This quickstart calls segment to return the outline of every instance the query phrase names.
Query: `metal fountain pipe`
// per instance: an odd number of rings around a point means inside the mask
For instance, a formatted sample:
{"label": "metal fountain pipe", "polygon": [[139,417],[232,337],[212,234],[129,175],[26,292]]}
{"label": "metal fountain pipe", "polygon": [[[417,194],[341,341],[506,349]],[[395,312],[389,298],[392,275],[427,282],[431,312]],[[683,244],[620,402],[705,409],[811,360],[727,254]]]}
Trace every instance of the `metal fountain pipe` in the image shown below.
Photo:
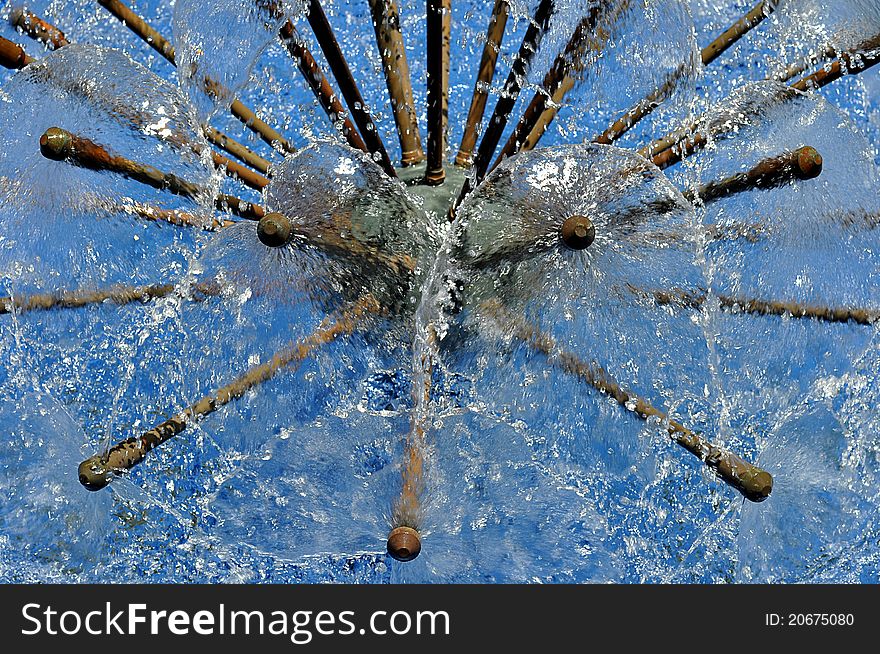
{"label": "metal fountain pipe", "polygon": [[55,50],[70,44],[64,33],[58,28],[24,8],[15,8],[10,14],[8,22],[32,38],[42,43],[51,50]]}
{"label": "metal fountain pipe", "polygon": [[540,135],[544,133],[568,91],[574,87],[574,79],[572,75],[583,67],[583,56],[587,50],[600,51],[611,36],[611,28],[629,8],[631,0],[605,0],[593,6],[580,21],[562,52],[558,55],[543,81],[542,89],[535,94],[491,168],[497,167],[503,159],[525,149],[532,149],[541,136],[532,140],[532,135],[540,124]]}
{"label": "metal fountain pipe", "polygon": [[[99,4],[106,9],[174,66],[176,63],[174,47],[158,32],[120,0],[98,0]],[[274,147],[277,145],[287,152],[295,152],[295,148],[278,132],[257,117],[254,111],[237,99],[233,99],[230,109],[231,113],[247,127],[259,135],[265,142]],[[208,92],[216,91],[220,86],[208,79],[207,88]]]}
{"label": "metal fountain pipe", "polygon": [[369,0],[378,49],[383,63],[383,68],[402,153],[401,163],[404,167],[418,164],[426,158],[422,149],[411,82],[402,33],[400,27],[399,9],[395,0]]}
{"label": "metal fountain pipe", "polygon": [[[26,25],[23,29],[30,37],[43,43],[45,38],[52,38],[53,49],[61,48],[71,43],[58,28],[33,13],[20,10],[11,16],[10,22],[19,27]],[[260,157],[238,142],[208,125],[203,125],[202,130],[208,140],[217,145],[234,156],[263,172],[268,172],[270,165],[268,161]],[[218,167],[225,167],[226,174],[258,190],[269,184],[267,178],[257,175],[222,156],[212,151],[213,163]],[[189,139],[180,138],[181,142]]]}
{"label": "metal fountain pipe", "polygon": [[239,160],[265,175],[269,175],[271,164],[268,160],[262,157],[224,133],[208,125],[203,125],[202,130],[207,140],[213,144]]}
{"label": "metal fountain pipe", "polygon": [[378,157],[378,163],[390,177],[396,177],[396,173],[372,117],[362,96],[319,0],[309,0],[308,21],[334,75],[352,116],[371,155]]}
{"label": "metal fountain pipe", "polygon": [[698,199],[706,204],[736,193],[757,189],[767,189],[776,188],[796,180],[808,180],[818,177],[822,170],[823,160],[818,151],[810,146],[804,146],[793,151],[762,160],[748,171],[732,175],[723,179],[704,184],[695,189],[684,192],[684,196],[692,203]]}
{"label": "metal fountain pipe", "polygon": [[126,439],[117,443],[104,452],[88,458],[79,465],[78,472],[80,483],[89,490],[96,491],[105,487],[117,476],[131,469],[142,461],[150,451],[184,431],[189,424],[211,413],[246,394],[251,389],[271,379],[283,369],[297,366],[322,346],[330,343],[341,336],[350,334],[361,325],[366,315],[379,313],[381,309],[373,295],[368,295],[342,312],[334,319],[325,319],[316,331],[301,341],[295,342],[279,352],[266,362],[252,367],[234,381],[215,392],[202,398],[176,415],[139,436]]}
{"label": "metal fountain pipe", "polygon": [[490,163],[519,95],[522,83],[526,76],[532,60],[549,25],[550,19],[556,9],[555,0],[541,0],[534,17],[527,30],[519,51],[515,59],[501,95],[485,130],[474,161],[472,175],[467,177],[453,208],[450,212],[450,219],[454,218],[454,210],[469,193],[484,179]]}
{"label": "metal fountain pipe", "polygon": [[318,64],[291,22],[287,21],[281,28],[279,35],[287,51],[294,60],[314,95],[332,123],[339,126],[341,132],[351,146],[364,152],[369,152],[366,144],[352,122],[347,112],[340,101],[339,96],[333,88]]}
{"label": "metal fountain pipe", "polygon": [[[622,116],[614,121],[603,133],[594,138],[594,142],[604,144],[612,144],[654,110],[671,92],[686,69],[682,67],[672,72],[660,86],[643,99],[638,102]],[[763,0],[721,34],[701,51],[701,60],[704,66],[709,65],[750,31],[756,27],[775,10],[779,0]],[[523,149],[533,148],[557,113],[565,94],[572,87],[570,86],[553,97],[553,105],[547,109],[540,122],[526,139]]]}
{"label": "metal fountain pipe", "polygon": [[[851,51],[842,53],[829,65],[824,66],[813,73],[790,85],[791,88],[804,92],[821,88],[846,75],[852,75],[861,73],[880,63],[880,33],[867,40]],[[707,142],[707,136],[696,131],[698,123],[694,122],[684,129],[680,129],[650,143],[639,150],[639,154],[654,161],[659,167],[664,168],[679,162],[684,157],[705,146]]]}
{"label": "metal fountain pipe", "polygon": [[427,120],[428,128],[427,151],[427,164],[423,183],[432,186],[442,185],[445,180],[444,160],[446,125],[447,119],[446,112],[448,85],[449,42],[446,29],[451,11],[451,0],[426,0],[426,13],[427,37],[426,43],[428,89],[427,96]]}
{"label": "metal fountain pipe", "polygon": [[[57,127],[48,129],[40,138],[40,147],[42,155],[51,160],[68,162],[92,170],[114,172],[148,186],[198,201],[205,196],[206,190],[171,173],[166,173],[147,164],[140,163],[111,153],[101,145]],[[262,207],[242,200],[233,196],[222,194],[215,199],[215,206],[222,210],[227,210],[240,217],[252,220],[259,220],[264,214]]]}
{"label": "metal fountain pipe", "polygon": [[[59,293],[37,294],[19,297],[0,297],[0,314],[79,308],[94,304],[101,304],[109,301],[119,306],[137,302],[144,303],[171,295],[178,288],[173,284],[155,284],[151,285],[135,286],[118,285],[105,289],[68,291]],[[213,284],[198,284],[189,289],[189,297],[197,301],[219,294],[220,290],[218,286]]]}
{"label": "metal fountain pipe", "polygon": [[670,418],[667,414],[653,407],[650,403],[625,389],[608,373],[594,362],[587,362],[573,353],[561,349],[552,337],[508,311],[497,300],[484,303],[481,307],[482,312],[512,331],[513,335],[534,350],[547,356],[553,365],[581,379],[600,392],[613,398],[620,406],[629,409],[640,419],[656,418],[664,425],[671,439],[697,457],[726,483],[737,490],[747,499],[753,502],[761,502],[770,496],[773,484],[772,476],[767,472],[733,453],[713,444],[702,436]]}
{"label": "metal fountain pipe", "polygon": [[5,38],[0,37],[0,65],[8,69],[19,70],[36,60],[27,54],[23,47]]}
{"label": "metal fountain pipe", "polygon": [[737,21],[702,50],[701,57],[703,65],[708,65],[736,43],[746,34],[758,25],[775,10],[779,0],[761,0],[744,16]]}
{"label": "metal fountain pipe", "polygon": [[508,0],[495,0],[478,71],[478,73],[461,143],[455,159],[456,166],[464,168],[470,167],[472,163],[472,154],[476,144],[478,127],[483,118],[485,108],[488,98],[488,87],[492,83],[509,13],[509,5]]}
{"label": "metal fountain pipe", "polygon": [[[796,319],[810,319],[833,323],[853,323],[866,326],[871,326],[880,321],[880,310],[846,307],[832,307],[820,305],[811,305],[795,302],[730,296],[725,294],[714,294],[712,298],[717,300],[721,308],[752,315],[788,317]],[[659,306],[675,306],[699,309],[705,304],[709,297],[705,289],[690,291],[679,289],[646,291],[630,285],[628,290],[635,294],[653,299]]]}

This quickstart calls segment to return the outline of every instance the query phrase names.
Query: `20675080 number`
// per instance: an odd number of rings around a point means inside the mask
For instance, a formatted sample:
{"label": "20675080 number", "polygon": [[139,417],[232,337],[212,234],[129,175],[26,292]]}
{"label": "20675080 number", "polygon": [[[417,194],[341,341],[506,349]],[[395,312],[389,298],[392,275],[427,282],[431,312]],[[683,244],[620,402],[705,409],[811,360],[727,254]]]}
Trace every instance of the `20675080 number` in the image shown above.
{"label": "20675080 number", "polygon": [[854,614],[850,613],[790,613],[786,614],[768,613],[765,616],[765,626],[772,626],[854,626]]}

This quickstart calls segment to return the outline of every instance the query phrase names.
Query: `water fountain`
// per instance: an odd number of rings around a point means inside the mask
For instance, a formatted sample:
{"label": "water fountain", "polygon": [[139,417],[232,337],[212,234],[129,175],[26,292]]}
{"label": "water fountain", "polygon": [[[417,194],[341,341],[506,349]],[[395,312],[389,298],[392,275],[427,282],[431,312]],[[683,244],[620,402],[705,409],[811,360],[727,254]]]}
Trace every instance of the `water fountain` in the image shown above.
{"label": "water fountain", "polygon": [[880,60],[880,10],[867,1],[765,0],[748,7],[704,0],[497,0],[493,3],[347,1],[137,3],[72,1],[7,5],[0,59],[11,72],[2,90],[0,233],[4,357],[2,423],[12,436],[3,447],[2,579],[646,581],[871,580],[877,571],[877,323],[880,319],[875,107],[869,69]]}

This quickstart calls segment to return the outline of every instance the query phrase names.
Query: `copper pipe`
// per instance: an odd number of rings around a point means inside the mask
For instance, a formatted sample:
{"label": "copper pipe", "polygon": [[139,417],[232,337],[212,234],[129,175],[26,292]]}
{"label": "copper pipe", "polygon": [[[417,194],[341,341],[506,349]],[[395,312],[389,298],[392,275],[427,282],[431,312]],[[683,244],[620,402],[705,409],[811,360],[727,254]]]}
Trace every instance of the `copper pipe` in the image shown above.
{"label": "copper pipe", "polygon": [[[849,52],[843,53],[829,66],[824,66],[813,73],[790,85],[794,89],[804,92],[822,87],[848,74],[860,74],[880,62],[880,53],[875,52],[880,46],[880,33],[862,43],[859,47]],[[683,157],[689,156],[706,145],[708,139],[706,135],[696,131],[698,123],[694,122],[687,128],[678,130],[652,142],[639,150],[639,154],[651,159],[661,168],[665,168],[681,161]]]}
{"label": "copper pipe", "polygon": [[[563,51],[558,55],[543,81],[542,89],[535,94],[495,161],[492,168],[497,167],[504,158],[511,156],[522,149],[533,148],[556,113],[567,91],[574,87],[574,73],[582,69],[584,56],[587,51],[601,52],[611,35],[612,27],[629,8],[630,0],[605,0],[593,6],[578,24]],[[542,125],[539,136],[531,137],[538,125]]]}
{"label": "copper pipe", "polygon": [[0,37],[0,65],[8,69],[19,70],[36,60],[27,54],[23,47],[7,39]]}
{"label": "copper pipe", "polygon": [[550,19],[556,8],[555,0],[541,0],[534,17],[527,30],[504,87],[503,92],[486,127],[473,164],[474,174],[467,177],[453,208],[450,212],[450,218],[454,218],[454,209],[483,179],[520,93],[522,81],[526,76],[532,60],[549,25]]}
{"label": "copper pipe", "polygon": [[17,8],[11,12],[9,19],[11,24],[32,38],[42,43],[51,50],[55,50],[71,43],[62,31],[28,10],[23,8]]}
{"label": "copper pipe", "polygon": [[371,155],[378,157],[380,165],[391,178],[397,176],[374,122],[352,74],[319,0],[309,0],[308,21],[332,71],[349,108],[352,117]]}
{"label": "copper pipe", "polygon": [[427,164],[423,183],[432,186],[442,185],[445,180],[444,158],[446,125],[447,116],[445,106],[447,102],[448,81],[449,44],[444,33],[444,23],[451,11],[451,0],[426,0],[426,15],[427,37],[426,41],[428,90],[427,97],[427,116],[428,128],[427,151]]}
{"label": "copper pipe", "polygon": [[234,381],[215,392],[202,398],[171,418],[139,436],[126,439],[117,443],[103,453],[94,455],[80,464],[78,471],[80,483],[89,490],[96,491],[108,485],[113,478],[130,470],[144,459],[150,451],[184,431],[189,424],[208,415],[244,395],[250,390],[271,379],[283,369],[295,368],[321,347],[332,342],[341,336],[350,334],[360,326],[365,316],[380,311],[379,305],[372,295],[368,295],[340,314],[335,320],[325,319],[316,331],[301,341],[295,342],[279,352],[266,362],[252,367]]}
{"label": "copper pipe", "polygon": [[338,125],[342,134],[351,146],[368,153],[368,148],[358,132],[340,101],[338,96],[311,53],[290,21],[287,21],[280,30],[280,35],[289,54],[293,58],[311,90],[334,126]]}
{"label": "copper pipe", "polygon": [[[158,32],[120,0],[98,0],[99,4],[110,12],[126,26],[167,60],[172,65],[176,66],[175,52],[173,46]],[[279,146],[287,152],[295,152],[295,148],[282,135],[256,116],[255,112],[237,99],[233,99],[230,109],[231,113],[250,129],[256,133],[267,143],[271,146]],[[212,80],[206,80],[206,90],[210,93],[217,93],[221,86]]]}
{"label": "copper pipe", "polygon": [[494,78],[497,60],[504,34],[509,12],[509,5],[508,0],[495,0],[491,16],[472,98],[460,147],[455,159],[455,164],[460,167],[467,168],[472,164],[472,154],[476,144],[478,127],[482,120],[488,98],[488,89]]}
{"label": "copper pipe", "polygon": [[378,49],[383,63],[383,68],[402,153],[401,163],[404,167],[414,165],[424,160],[425,156],[422,148],[413,93],[396,0],[369,0]]}
{"label": "copper pipe", "polygon": [[212,162],[215,166],[224,170],[225,174],[232,178],[236,179],[253,189],[260,191],[270,184],[270,180],[256,172],[212,150],[211,151]]}
{"label": "copper pipe", "polygon": [[684,191],[684,197],[693,203],[698,197],[704,205],[736,193],[757,189],[767,189],[776,188],[795,180],[808,180],[819,176],[822,170],[822,156],[811,146],[804,146],[793,151],[762,160],[750,170],[702,185],[696,189]]}
{"label": "copper pipe", "polygon": [[[809,305],[796,302],[739,297],[722,294],[716,294],[711,297],[717,300],[721,308],[741,313],[757,315],[787,317],[798,319],[810,319],[833,323],[853,323],[866,326],[870,326],[880,321],[880,310],[875,310],[846,307],[834,307],[819,305]],[[675,306],[699,309],[706,303],[709,297],[704,288],[697,291],[690,291],[679,289],[668,291],[645,291],[629,285],[629,290],[638,295],[652,298],[659,306]]]}
{"label": "copper pipe", "polygon": [[484,313],[495,320],[533,350],[547,356],[553,365],[579,378],[600,392],[612,398],[620,405],[644,420],[654,418],[663,423],[671,439],[697,457],[726,483],[737,490],[747,499],[754,502],[764,501],[771,494],[773,481],[770,474],[733,453],[713,444],[702,436],[674,420],[642,398],[625,389],[606,371],[594,362],[589,362],[568,351],[561,349],[552,337],[505,309],[498,300],[483,303],[481,308]]}
{"label": "copper pipe", "polygon": [[700,52],[703,65],[708,65],[736,43],[746,34],[758,25],[775,10],[779,0],[761,0],[746,14],[715,39]]}
{"label": "copper pipe", "polygon": [[[64,161],[92,170],[113,172],[148,186],[198,201],[205,195],[206,190],[173,174],[161,171],[147,164],[140,163],[111,153],[102,146],[90,140],[73,134],[61,128],[53,127],[46,131],[40,138],[40,149],[44,157],[57,161]],[[252,220],[259,220],[264,214],[262,207],[228,195],[220,195],[215,200],[215,206],[222,210],[228,210],[240,217]]]}
{"label": "copper pipe", "polygon": [[203,128],[203,132],[208,141],[220,148],[261,173],[265,175],[269,175],[271,163],[245,146],[224,133],[206,124]]}
{"label": "copper pipe", "polygon": [[[177,287],[173,284],[155,284],[138,286],[117,285],[109,288],[94,290],[80,290],[46,294],[37,294],[20,297],[0,297],[0,314],[80,308],[90,305],[108,302],[120,306],[137,302],[145,303],[155,299],[167,297],[173,293]],[[213,284],[198,284],[187,290],[191,298],[197,301],[219,294],[219,288]]]}

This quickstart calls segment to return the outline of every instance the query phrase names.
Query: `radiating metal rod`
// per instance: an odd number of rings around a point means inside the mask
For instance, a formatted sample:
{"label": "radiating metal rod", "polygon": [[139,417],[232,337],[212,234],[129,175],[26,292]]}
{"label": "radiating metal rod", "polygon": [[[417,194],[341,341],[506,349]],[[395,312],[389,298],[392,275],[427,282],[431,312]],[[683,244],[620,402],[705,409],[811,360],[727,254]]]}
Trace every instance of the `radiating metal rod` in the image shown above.
{"label": "radiating metal rod", "polygon": [[587,52],[601,52],[607,40],[611,37],[613,25],[619,21],[629,8],[630,0],[604,0],[594,5],[580,21],[562,52],[558,55],[543,81],[542,88],[534,96],[499,154],[492,167],[497,167],[504,158],[511,156],[523,149],[531,149],[535,145],[529,142],[529,137],[539,124],[543,124],[542,136],[549,122],[544,122],[551,112],[554,117],[565,95],[574,85],[574,73],[582,69],[584,57]]}
{"label": "radiating metal rod", "polygon": [[746,34],[757,26],[775,10],[779,0],[761,0],[744,16],[738,20],[708,45],[701,50],[701,57],[703,65],[708,65],[740,40]]}
{"label": "radiating metal rod", "polygon": [[[833,323],[853,323],[870,327],[880,321],[880,310],[807,304],[789,301],[767,300],[758,298],[740,297],[723,294],[713,294],[712,299],[717,300],[720,307],[738,313],[768,316],[788,317],[796,319],[809,319]],[[697,309],[701,309],[710,298],[705,289],[690,291],[681,289],[645,291],[630,285],[629,290],[638,295],[652,298],[659,306],[676,306]]]}
{"label": "radiating metal rod", "polygon": [[396,0],[369,0],[378,49],[383,63],[383,68],[402,153],[401,163],[404,167],[417,164],[425,159],[420,137],[410,75],[400,23],[399,11]]}
{"label": "radiating metal rod", "polygon": [[659,420],[664,426],[672,440],[696,456],[725,482],[751,501],[758,502],[765,500],[771,494],[773,482],[772,476],[764,470],[746,461],[737,455],[713,444],[702,436],[674,420],[642,398],[625,389],[606,371],[594,362],[590,362],[573,353],[560,348],[552,337],[506,309],[497,301],[484,303],[481,307],[482,312],[495,320],[532,349],[547,356],[551,364],[570,374],[576,376],[600,392],[612,398],[621,406],[631,411],[638,417],[645,420],[652,418]]}
{"label": "radiating metal rod", "polygon": [[455,159],[455,164],[460,167],[467,168],[471,166],[473,150],[476,146],[478,128],[483,118],[488,97],[488,90],[494,78],[497,60],[503,39],[509,14],[509,0],[495,0],[491,16],[472,98],[460,147]]}
{"label": "radiating metal rod", "polygon": [[736,193],[757,189],[767,189],[776,188],[796,180],[810,180],[820,175],[823,163],[821,155],[813,147],[805,146],[777,156],[764,159],[748,171],[732,175],[722,179],[704,184],[693,190],[684,191],[684,195],[691,203],[697,199],[706,204]]}
{"label": "radiating metal rod", "polygon": [[126,439],[117,443],[104,452],[91,457],[80,464],[78,470],[80,483],[89,490],[96,491],[106,487],[114,477],[129,471],[143,460],[150,451],[184,431],[187,426],[246,394],[250,390],[273,378],[283,369],[294,369],[323,346],[332,342],[341,336],[350,334],[363,324],[366,315],[380,313],[379,304],[372,295],[368,295],[332,319],[328,317],[319,328],[303,340],[295,342],[279,352],[266,362],[253,367],[232,382],[213,393],[202,398],[171,418],[139,436]]}
{"label": "radiating metal rod", "polygon": [[8,69],[18,70],[33,62],[35,59],[27,54],[23,47],[5,38],[0,37],[0,65]]}
{"label": "radiating metal rod", "polygon": [[396,177],[396,173],[368,108],[362,96],[319,0],[309,0],[308,21],[338,84],[353,119],[371,155],[378,158],[377,163],[392,177]]}
{"label": "radiating metal rod", "polygon": [[[68,291],[57,293],[38,294],[15,297],[0,297],[0,314],[80,308],[90,305],[110,302],[116,305],[124,305],[136,302],[147,302],[172,295],[178,287],[173,284],[157,284],[137,286],[130,286],[120,284],[105,289]],[[187,290],[188,297],[198,301],[221,292],[216,284],[203,284],[195,285]]]}
{"label": "radiating metal rod", "polygon": [[[92,170],[113,172],[148,186],[192,199],[198,202],[206,196],[206,190],[173,174],[162,171],[148,164],[144,164],[109,152],[106,148],[88,139],[78,136],[58,127],[54,127],[47,130],[40,138],[40,147],[42,155],[51,160],[68,162]],[[215,206],[222,210],[227,210],[240,217],[252,220],[259,220],[264,214],[262,207],[225,194],[215,198]]]}
{"label": "radiating metal rod", "polygon": [[446,126],[446,109],[448,86],[449,43],[444,34],[444,23],[451,11],[451,0],[426,0],[426,16],[427,36],[426,43],[427,65],[427,125],[428,129],[427,148],[427,164],[424,179],[425,183],[432,186],[443,184],[445,180],[444,158]]}
{"label": "radiating metal rod", "polygon": [[[526,77],[532,60],[549,25],[550,20],[556,8],[555,0],[541,0],[534,17],[527,30],[504,87],[503,92],[484,131],[473,165],[472,175],[468,176],[455,203],[455,207],[483,180],[519,95],[522,84]],[[454,218],[454,208],[450,213],[450,218]]]}
{"label": "radiating metal rod", "polygon": [[[30,12],[21,10],[12,13],[10,20],[32,38],[42,42],[51,43],[53,50],[70,44],[61,30],[44,19]],[[270,162],[255,153],[235,140],[210,126],[206,125],[202,127],[204,134],[209,141],[250,166],[265,174],[269,171]]]}
{"label": "radiating metal rod", "polygon": [[71,44],[62,31],[42,18],[24,8],[17,8],[10,13],[9,20],[11,24],[32,38],[44,44],[47,48],[54,50]]}
{"label": "radiating metal rod", "polygon": [[[126,26],[173,65],[176,65],[175,51],[171,43],[120,0],[98,0],[99,4],[110,12]],[[230,109],[231,113],[250,129],[256,133],[271,146],[278,146],[288,152],[294,152],[295,148],[290,144],[288,140],[262,120],[258,118],[255,112],[237,99],[233,99]],[[209,93],[218,91],[219,84],[211,80],[207,80],[206,89]]]}
{"label": "radiating metal rod", "polygon": [[[862,43],[858,48],[839,55],[837,59],[829,65],[825,66],[789,86],[803,92],[820,88],[846,75],[858,74],[875,66],[880,60],[880,33]],[[685,128],[677,130],[659,139],[653,141],[639,150],[639,154],[654,161],[659,167],[664,168],[675,164],[705,146],[708,141],[707,136],[697,131],[697,122]]]}
{"label": "radiating metal rod", "polygon": [[425,473],[427,444],[428,414],[431,396],[434,359],[438,341],[437,333],[433,324],[426,326],[424,349],[418,363],[415,404],[410,427],[405,446],[401,477],[402,484],[401,489],[392,506],[392,527],[387,542],[387,550],[392,557],[403,562],[416,558],[421,550],[421,540],[419,531],[422,519],[422,499],[426,485]]}
{"label": "radiating metal rod", "polygon": [[[612,144],[644,118],[652,113],[673,90],[688,67],[684,65],[670,73],[659,87],[634,105],[622,116],[613,121],[606,130],[595,138],[594,142],[602,144]],[[763,0],[721,34],[701,51],[701,59],[704,66],[711,64],[725,51],[758,25],[776,9],[777,0]],[[530,149],[534,147],[558,111],[567,90],[555,95],[552,103],[525,141],[524,149]]]}
{"label": "radiating metal rod", "polygon": [[306,81],[321,106],[334,126],[338,126],[343,136],[351,146],[365,152],[369,152],[367,146],[355,127],[342,104],[337,93],[333,88],[318,64],[291,22],[287,21],[280,30],[280,36],[289,54],[293,58]]}

